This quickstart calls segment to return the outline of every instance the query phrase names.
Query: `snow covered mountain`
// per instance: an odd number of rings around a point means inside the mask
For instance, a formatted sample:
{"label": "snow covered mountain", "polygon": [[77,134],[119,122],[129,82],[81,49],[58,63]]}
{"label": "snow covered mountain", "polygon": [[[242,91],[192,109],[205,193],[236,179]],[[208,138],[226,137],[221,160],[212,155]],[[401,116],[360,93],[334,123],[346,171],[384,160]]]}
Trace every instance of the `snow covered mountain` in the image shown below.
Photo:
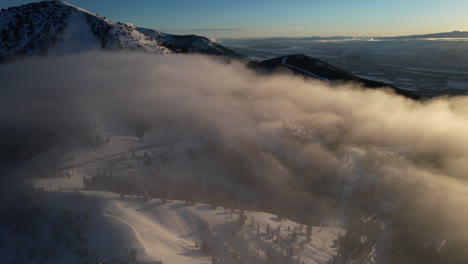
{"label": "snow covered mountain", "polygon": [[0,61],[20,56],[59,54],[70,54],[97,49],[116,50],[137,50],[160,54],[173,53],[199,53],[224,56],[241,59],[248,59],[246,57],[215,43],[204,37],[192,35],[188,36],[180,36],[161,33],[154,30],[140,28],[130,23],[113,22],[103,17],[62,1],[44,1],[6,9],[0,12]]}
{"label": "snow covered mountain", "polygon": [[142,50],[157,53],[170,53],[171,51],[165,47],[158,41],[138,31],[135,26],[129,24],[115,23],[109,20],[64,2],[56,1],[46,1],[10,8],[1,12],[0,21],[1,37],[0,58],[6,59],[15,56],[55,54],[67,54],[101,48],[106,49],[117,49]]}

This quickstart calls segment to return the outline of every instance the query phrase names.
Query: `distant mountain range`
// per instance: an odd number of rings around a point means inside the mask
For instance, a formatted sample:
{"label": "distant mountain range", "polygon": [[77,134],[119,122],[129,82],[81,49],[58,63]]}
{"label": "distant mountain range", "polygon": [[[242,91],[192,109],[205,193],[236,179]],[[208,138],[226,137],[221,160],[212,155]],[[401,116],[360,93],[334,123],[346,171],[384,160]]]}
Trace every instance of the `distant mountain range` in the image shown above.
{"label": "distant mountain range", "polygon": [[430,34],[414,35],[402,36],[388,37],[384,37],[374,38],[376,39],[380,39],[389,40],[394,39],[398,40],[405,39],[433,39],[454,38],[468,38],[468,32],[466,31],[451,31],[453,32],[434,33]]}
{"label": "distant mountain range", "polygon": [[[0,62],[7,62],[19,57],[45,55],[75,54],[81,52],[100,49],[109,50],[123,50],[142,51],[159,54],[180,53],[194,53],[218,56],[230,60],[234,59],[246,62],[250,67],[263,73],[273,73],[285,70],[308,77],[334,83],[338,81],[351,81],[372,88],[389,87],[397,93],[410,98],[416,99],[420,97],[411,92],[399,89],[389,84],[363,79],[323,61],[299,54],[286,56],[260,62],[252,61],[246,56],[216,43],[205,37],[193,35],[176,35],[163,33],[153,29],[142,28],[128,23],[114,22],[103,17],[62,1],[43,1],[5,9],[0,12]],[[459,32],[457,36],[461,34],[467,32]]]}
{"label": "distant mountain range", "polygon": [[[299,37],[277,37],[255,38],[245,38],[241,40],[250,40],[251,44],[257,41],[259,42],[270,41],[274,42],[279,40],[306,41],[355,41],[378,40],[406,40],[429,39],[459,39],[468,38],[468,31],[451,31],[453,32],[448,32],[425,34],[415,35],[395,36],[387,37],[373,36],[375,37],[367,36],[326,36],[328,37],[321,36]],[[229,39],[227,38],[223,40],[228,40],[233,41],[237,39]]]}

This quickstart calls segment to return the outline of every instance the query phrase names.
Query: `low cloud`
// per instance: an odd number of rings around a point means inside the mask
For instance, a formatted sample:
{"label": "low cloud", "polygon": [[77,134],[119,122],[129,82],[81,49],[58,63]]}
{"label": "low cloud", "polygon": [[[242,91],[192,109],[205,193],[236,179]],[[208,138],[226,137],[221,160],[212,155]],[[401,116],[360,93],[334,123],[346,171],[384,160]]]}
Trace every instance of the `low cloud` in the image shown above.
{"label": "low cloud", "polygon": [[[0,120],[3,127],[2,144],[11,149],[24,149],[32,145],[38,145],[37,149],[46,148],[45,139],[54,143],[86,137],[86,129],[95,121],[112,131],[124,133],[140,133],[146,129],[164,129],[171,126],[183,127],[187,131],[207,131],[227,146],[234,142],[248,142],[238,148],[244,166],[243,175],[263,189],[294,199],[305,193],[304,199],[313,199],[317,196],[326,196],[338,203],[345,203],[347,192],[340,189],[334,191],[333,186],[346,186],[351,193],[369,185],[377,185],[375,206],[380,206],[378,201],[390,201],[397,207],[402,200],[418,212],[419,221],[430,221],[425,216],[440,215],[437,226],[450,225],[451,230],[443,234],[459,239],[468,239],[468,234],[464,223],[468,216],[468,190],[466,180],[468,173],[468,98],[464,97],[434,99],[430,101],[417,102],[393,94],[387,90],[367,90],[353,84],[334,86],[320,82],[287,75],[259,76],[239,64],[222,64],[208,58],[198,56],[131,54],[91,53],[77,56],[35,59],[0,66],[0,79],[2,83],[0,102],[1,107]],[[3,155],[6,161],[10,154],[4,151]]]}

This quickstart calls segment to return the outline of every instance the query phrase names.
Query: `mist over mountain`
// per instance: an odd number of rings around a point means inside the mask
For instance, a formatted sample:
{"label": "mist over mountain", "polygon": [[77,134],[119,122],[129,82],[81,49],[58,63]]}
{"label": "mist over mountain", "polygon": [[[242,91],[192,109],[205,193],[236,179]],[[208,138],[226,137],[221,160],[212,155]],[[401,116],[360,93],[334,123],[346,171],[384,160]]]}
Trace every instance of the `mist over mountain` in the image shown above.
{"label": "mist over mountain", "polygon": [[[113,21],[61,1],[46,1],[0,11],[0,202],[0,263],[243,264],[247,263],[270,264],[300,263],[319,264],[467,264],[468,230],[465,225],[468,214],[468,98],[462,95],[468,62],[461,52],[468,49],[462,40],[428,40],[415,35],[413,40],[349,40],[342,36],[329,39],[248,39],[223,42],[227,47],[200,36],[190,35],[180,36]],[[453,32],[450,36],[462,36],[465,32]],[[449,38],[447,33],[431,37]]]}
{"label": "mist over mountain", "polygon": [[[1,66],[0,77],[3,81],[1,123],[10,123],[10,130],[35,131],[2,138],[2,145],[19,137],[28,145],[46,138],[36,138],[43,129],[55,131],[47,151],[29,161],[26,167],[16,171],[22,175],[49,175],[49,166],[71,167],[76,176],[59,178],[61,183],[50,183],[57,188],[70,185],[73,191],[81,179],[111,165],[114,176],[100,182],[100,188],[120,192],[120,186],[127,186],[127,192],[135,194],[157,190],[159,197],[194,199],[208,203],[214,194],[218,202],[267,211],[301,222],[321,226],[320,221],[344,221],[343,227],[350,233],[339,242],[341,258],[379,257],[397,263],[410,257],[426,262],[436,255],[435,261],[464,259],[461,249],[468,239],[464,225],[466,200],[465,183],[465,154],[466,98],[438,99],[427,102],[418,102],[381,90],[370,90],[350,84],[333,85],[287,75],[258,76],[240,63],[228,65],[202,57],[166,55],[92,53],[48,59],[37,59]],[[188,145],[172,143],[174,150],[148,149],[135,155],[159,157],[144,165],[132,157],[131,150],[169,140],[197,138],[201,136],[203,141],[196,140]],[[130,157],[100,159],[82,167],[73,167],[73,163],[100,158],[127,149]],[[119,139],[116,134],[142,138],[132,143]],[[56,161],[67,153],[74,153],[75,161]],[[433,210],[433,204],[439,204],[442,212]],[[14,108],[23,109],[15,114],[7,111]],[[368,242],[360,244],[361,236],[366,236]],[[188,181],[191,192],[184,187]]]}
{"label": "mist over mountain", "polygon": [[[209,40],[208,38],[194,35],[187,35],[183,36],[163,33],[152,29],[141,28],[131,24],[113,22],[103,17],[61,1],[45,1],[12,8],[2,11],[0,27],[0,37],[3,41],[0,47],[0,61],[26,56],[70,54],[102,49],[110,51],[142,51],[159,54],[178,53],[194,53],[211,55],[226,59],[235,59],[250,63],[251,67],[272,72],[276,71],[278,66],[292,70],[309,78],[316,78],[320,80],[341,81],[353,81],[364,85],[370,88],[389,88],[404,96],[417,99],[421,97],[409,91],[402,90],[386,83],[369,80],[356,76],[323,62],[319,64],[309,63],[312,58],[303,55],[291,56],[288,62],[297,61],[299,66],[293,67],[291,63],[287,64],[282,63],[283,57],[268,61],[257,62],[251,61],[248,57]],[[273,67],[275,60],[278,65]]]}

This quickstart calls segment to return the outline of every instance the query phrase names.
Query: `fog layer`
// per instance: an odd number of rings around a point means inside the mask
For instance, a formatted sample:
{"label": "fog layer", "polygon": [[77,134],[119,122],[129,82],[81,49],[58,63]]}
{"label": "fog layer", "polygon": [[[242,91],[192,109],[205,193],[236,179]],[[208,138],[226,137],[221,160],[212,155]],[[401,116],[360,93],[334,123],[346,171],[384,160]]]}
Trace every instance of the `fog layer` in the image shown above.
{"label": "fog layer", "polygon": [[337,86],[287,75],[259,76],[239,64],[222,64],[211,59],[198,56],[90,53],[84,55],[31,60],[0,66],[1,93],[0,100],[0,122],[2,126],[2,155],[5,161],[28,156],[24,153],[47,148],[54,143],[70,140],[86,140],[86,132],[91,123],[97,122],[113,133],[131,133],[140,135],[149,129],[163,129],[169,126],[177,126],[189,131],[210,131],[206,134],[217,138],[226,146],[242,140],[252,146],[241,149],[246,173],[241,175],[275,193],[307,193],[301,199],[313,199],[318,185],[331,180],[333,187],[321,191],[345,204],[347,192],[361,188],[365,185],[377,184],[374,205],[383,211],[405,205],[404,214],[412,212],[417,221],[426,221],[428,217],[437,216],[437,229],[447,237],[467,239],[468,235],[464,223],[468,216],[468,189],[465,181],[468,173],[468,97],[434,99],[426,102],[417,102],[393,94],[386,90],[367,90],[353,84]]}

